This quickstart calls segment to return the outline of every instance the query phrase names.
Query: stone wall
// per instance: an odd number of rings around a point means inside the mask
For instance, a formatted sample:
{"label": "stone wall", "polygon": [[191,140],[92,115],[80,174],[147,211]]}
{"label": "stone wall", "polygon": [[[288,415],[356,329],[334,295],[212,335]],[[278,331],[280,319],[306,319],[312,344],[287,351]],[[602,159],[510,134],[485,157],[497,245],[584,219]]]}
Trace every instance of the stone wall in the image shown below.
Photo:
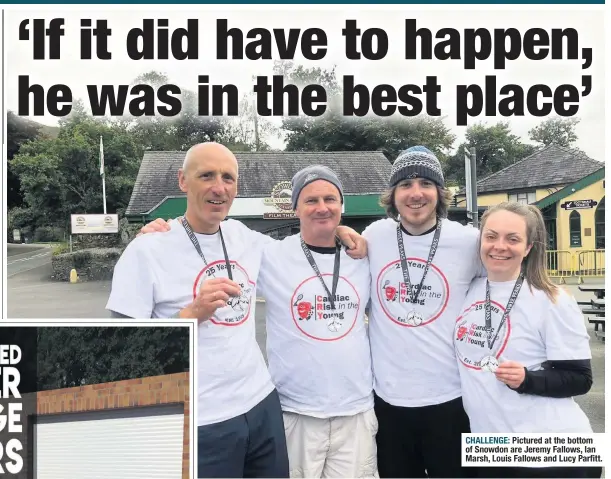
{"label": "stone wall", "polygon": [[119,222],[119,230],[118,234],[88,234],[72,235],[72,241],[73,251],[95,248],[114,248],[119,247],[123,248],[137,236],[143,224],[131,224],[123,217]]}
{"label": "stone wall", "polygon": [[72,253],[68,252],[61,254],[57,254],[52,257],[52,279],[59,281],[69,281],[71,269],[75,269],[80,281],[111,280],[115,265],[128,243],[132,241],[140,231],[142,224],[129,224],[125,218],[119,221],[119,233],[94,235],[86,234],[72,236]]}
{"label": "stone wall", "polygon": [[59,281],[69,281],[71,269],[75,269],[80,281],[111,280],[112,278],[115,265],[123,251],[123,248],[91,248],[58,255],[52,257],[52,279]]}

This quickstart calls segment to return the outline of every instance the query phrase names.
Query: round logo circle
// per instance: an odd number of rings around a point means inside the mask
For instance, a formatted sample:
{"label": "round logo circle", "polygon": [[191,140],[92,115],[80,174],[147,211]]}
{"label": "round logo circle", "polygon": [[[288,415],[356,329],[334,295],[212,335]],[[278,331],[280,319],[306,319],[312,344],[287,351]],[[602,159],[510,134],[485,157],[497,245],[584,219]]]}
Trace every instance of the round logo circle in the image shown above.
{"label": "round logo circle", "polygon": [[[354,328],[360,311],[360,298],[354,286],[345,278],[341,276],[338,279],[337,290],[334,298],[335,310],[326,292],[320,293],[323,289],[318,276],[313,276],[303,281],[295,290],[291,299],[291,311],[293,320],[299,331],[308,337],[320,341],[335,341],[343,338]],[[324,281],[331,286],[333,274],[322,274]]]}
{"label": "round logo circle", "polygon": [[464,310],[462,314],[457,318],[454,330],[454,341],[456,356],[464,366],[477,370],[493,371],[498,364],[500,358],[507,345],[511,330],[510,316],[506,319],[499,332],[498,327],[506,307],[495,301],[491,301],[491,322],[490,343],[494,342],[491,350],[488,345],[488,333],[485,326],[485,301],[477,301]]}
{"label": "round logo circle", "polygon": [[292,211],[292,185],[290,181],[283,181],[276,184],[272,189],[271,193],[271,197],[273,201],[274,206],[281,211],[285,211],[289,212]]}
{"label": "round logo circle", "polygon": [[[249,278],[247,273],[236,261],[230,261],[230,265],[232,270],[233,281],[239,284],[241,291],[239,296],[230,298],[225,307],[217,309],[214,314],[209,320],[214,324],[225,326],[236,326],[242,324],[248,319],[251,309],[251,297],[253,289],[255,285]],[[195,299],[204,282],[211,279],[222,277],[228,277],[226,263],[223,259],[212,263],[200,271],[193,285],[193,298]]]}
{"label": "round logo circle", "polygon": [[[387,317],[395,323],[405,327],[417,327],[424,326],[434,321],[444,312],[449,300],[449,285],[445,276],[435,265],[431,264],[415,304],[411,303],[407,288],[404,281],[400,260],[396,260],[383,268],[378,276],[376,288],[379,302]],[[410,280],[415,293],[422,278],[422,274],[427,262],[419,258],[407,258]]]}

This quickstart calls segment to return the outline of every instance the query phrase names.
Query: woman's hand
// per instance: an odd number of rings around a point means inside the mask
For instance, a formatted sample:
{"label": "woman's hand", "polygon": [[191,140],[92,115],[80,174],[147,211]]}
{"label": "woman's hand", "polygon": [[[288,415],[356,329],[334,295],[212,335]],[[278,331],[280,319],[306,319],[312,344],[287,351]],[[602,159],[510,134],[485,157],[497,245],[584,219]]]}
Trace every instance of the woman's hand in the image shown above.
{"label": "woman's hand", "polygon": [[525,370],[523,365],[515,361],[503,361],[498,367],[495,373],[496,378],[507,385],[512,389],[516,389],[520,387],[524,381],[525,377]]}

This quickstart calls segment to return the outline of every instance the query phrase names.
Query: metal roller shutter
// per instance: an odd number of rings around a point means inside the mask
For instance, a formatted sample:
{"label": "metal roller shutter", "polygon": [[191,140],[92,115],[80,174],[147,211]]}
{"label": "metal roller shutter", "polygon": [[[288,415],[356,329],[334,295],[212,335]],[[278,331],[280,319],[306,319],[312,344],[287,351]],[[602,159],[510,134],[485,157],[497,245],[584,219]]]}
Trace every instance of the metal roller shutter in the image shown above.
{"label": "metal roller shutter", "polygon": [[181,479],[182,472],[184,410],[182,405],[173,405],[110,410],[37,417],[34,427],[34,468],[37,479],[119,479],[146,478]]}

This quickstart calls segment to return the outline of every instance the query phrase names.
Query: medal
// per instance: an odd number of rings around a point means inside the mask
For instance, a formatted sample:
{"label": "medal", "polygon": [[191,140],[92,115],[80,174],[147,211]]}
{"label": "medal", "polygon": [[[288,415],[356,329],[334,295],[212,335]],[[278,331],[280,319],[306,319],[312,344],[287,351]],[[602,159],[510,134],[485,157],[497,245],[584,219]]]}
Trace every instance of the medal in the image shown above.
{"label": "medal", "polygon": [[490,356],[484,356],[480,361],[480,366],[482,370],[487,371],[494,373],[498,369],[499,363],[498,359],[494,356],[492,355],[488,355]]}
{"label": "medal", "polygon": [[[416,304],[419,295],[421,291],[427,274],[429,270],[436,252],[438,245],[441,231],[442,221],[437,220],[435,232],[431,245],[429,253],[420,283],[415,289],[410,280],[400,222],[397,226],[397,240],[403,277],[407,293],[409,303]],[[422,315],[414,310],[407,314],[406,322],[411,326],[418,326],[423,323],[423,319]],[[387,300],[391,300],[396,294],[396,290],[394,291],[385,288]]]}
{"label": "medal", "polygon": [[328,321],[328,329],[332,332],[337,332],[342,326],[342,325],[341,321],[337,318],[333,318]]}
{"label": "medal", "polygon": [[407,318],[406,320],[408,325],[415,326],[419,326],[422,322],[423,320],[422,315],[415,311],[410,311],[412,312],[408,313]]}
{"label": "medal", "polygon": [[[489,349],[492,354],[493,350],[493,347],[504,324],[508,317],[510,312],[514,305],[524,280],[524,271],[522,270],[515,284],[496,332],[494,338],[492,338],[491,311],[490,289],[488,280],[486,280],[485,322],[485,327],[487,343]],[[493,355],[489,355],[482,358],[480,362],[480,366],[483,371],[495,372],[499,365],[498,359]]]}

